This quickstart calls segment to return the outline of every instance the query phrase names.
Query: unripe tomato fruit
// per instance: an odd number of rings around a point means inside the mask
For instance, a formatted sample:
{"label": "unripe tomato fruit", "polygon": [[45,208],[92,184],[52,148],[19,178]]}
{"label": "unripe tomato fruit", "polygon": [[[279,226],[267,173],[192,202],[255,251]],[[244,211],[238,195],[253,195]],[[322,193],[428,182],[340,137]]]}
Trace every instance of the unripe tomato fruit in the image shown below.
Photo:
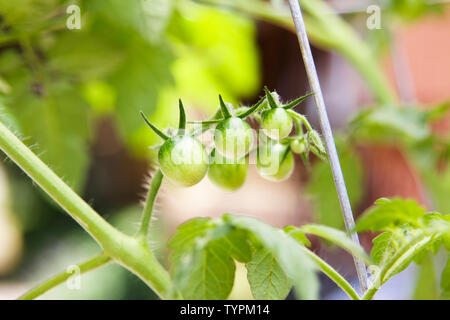
{"label": "unripe tomato fruit", "polygon": [[192,186],[201,181],[206,174],[208,169],[208,157],[204,146],[196,139],[190,136],[183,136],[179,135],[168,139],[159,150],[158,157],[161,169],[163,173],[170,181],[176,185],[184,187]]}
{"label": "unripe tomato fruit", "polygon": [[292,154],[288,149],[288,146],[282,144],[278,142],[273,141],[269,141],[268,143],[262,145],[258,147],[257,162],[257,168],[260,175],[264,178],[271,181],[282,181],[288,178],[292,174],[294,167],[294,158]]}
{"label": "unripe tomato fruit", "polygon": [[216,149],[222,156],[233,159],[240,159],[248,153],[253,143],[253,133],[249,124],[245,121],[237,117],[231,117],[224,120],[218,124],[214,133],[214,141]]}
{"label": "unripe tomato fruit", "polygon": [[295,140],[290,143],[291,150],[295,153],[300,154],[301,154],[305,152],[306,150],[306,145],[304,141]]}
{"label": "unripe tomato fruit", "polygon": [[262,113],[261,124],[265,134],[269,137],[273,139],[280,140],[288,136],[292,130],[293,125],[293,121],[291,117],[284,108],[273,108]]}
{"label": "unripe tomato fruit", "polygon": [[215,184],[220,187],[226,190],[230,191],[234,191],[240,188],[244,183],[246,179],[248,170],[248,159],[247,157],[235,160],[223,157],[221,154],[214,149],[211,153],[210,158],[210,164],[208,174],[209,179]]}

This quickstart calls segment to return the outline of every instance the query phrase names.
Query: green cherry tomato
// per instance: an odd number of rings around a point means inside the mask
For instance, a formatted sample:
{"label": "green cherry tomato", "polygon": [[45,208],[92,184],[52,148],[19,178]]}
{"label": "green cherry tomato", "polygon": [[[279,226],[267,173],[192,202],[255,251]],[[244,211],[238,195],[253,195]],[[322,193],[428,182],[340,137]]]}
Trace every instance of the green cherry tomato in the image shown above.
{"label": "green cherry tomato", "polygon": [[257,168],[260,175],[264,178],[271,181],[282,181],[286,179],[290,176],[293,171],[294,167],[294,158],[292,154],[286,145],[273,141],[269,141],[268,143],[264,144],[258,148],[257,161]]}
{"label": "green cherry tomato", "polygon": [[253,133],[249,124],[245,121],[237,117],[231,117],[224,120],[218,124],[214,133],[214,141],[216,149],[222,156],[233,159],[240,159],[248,153],[253,143]]}
{"label": "green cherry tomato", "polygon": [[206,174],[208,169],[208,160],[206,151],[203,145],[196,139],[190,136],[182,136],[178,135],[167,140],[161,147],[159,151],[158,156],[160,167],[164,175],[172,182],[176,185],[186,187],[192,186],[201,181]]}
{"label": "green cherry tomato", "polygon": [[248,158],[246,157],[236,160],[223,157],[221,154],[214,149],[211,153],[210,158],[210,164],[208,174],[209,179],[215,184],[220,187],[226,190],[234,191],[240,188],[245,182],[248,170]]}
{"label": "green cherry tomato", "polygon": [[291,149],[294,153],[301,154],[305,152],[306,150],[306,146],[305,142],[297,139],[298,140],[293,140],[290,144]]}
{"label": "green cherry tomato", "polygon": [[288,136],[292,130],[293,125],[293,121],[291,117],[284,108],[273,108],[262,113],[261,125],[263,129],[265,134],[269,137],[273,139],[280,140]]}

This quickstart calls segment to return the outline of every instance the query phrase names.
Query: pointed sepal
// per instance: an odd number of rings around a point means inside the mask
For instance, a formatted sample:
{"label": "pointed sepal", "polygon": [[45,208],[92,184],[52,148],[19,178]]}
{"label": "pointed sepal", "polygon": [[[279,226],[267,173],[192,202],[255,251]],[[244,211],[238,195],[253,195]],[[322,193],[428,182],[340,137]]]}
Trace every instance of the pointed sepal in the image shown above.
{"label": "pointed sepal", "polygon": [[185,130],[186,126],[186,119],[185,110],[181,99],[179,99],[179,127],[178,125],[179,133],[181,133]]}
{"label": "pointed sepal", "polygon": [[278,106],[272,94],[269,90],[267,86],[264,87],[264,88],[269,105],[272,108],[277,108]]}
{"label": "pointed sepal", "polygon": [[282,107],[283,108],[287,110],[294,108],[296,106],[307,98],[315,94],[316,93],[312,92],[308,94],[296,99],[291,102],[287,104]]}
{"label": "pointed sepal", "polygon": [[166,140],[170,138],[159,129],[150,122],[143,112],[144,111],[140,111],[140,114],[144,120],[148,127],[149,125],[150,129],[163,139]]}
{"label": "pointed sepal", "polygon": [[249,108],[249,109],[238,115],[239,118],[243,119],[255,112],[257,111],[257,110],[262,104],[265,101],[266,97],[264,96],[253,106]]}
{"label": "pointed sepal", "polygon": [[219,98],[221,110],[223,115],[225,119],[232,117],[232,115],[228,107],[225,103],[221,95],[219,93]]}

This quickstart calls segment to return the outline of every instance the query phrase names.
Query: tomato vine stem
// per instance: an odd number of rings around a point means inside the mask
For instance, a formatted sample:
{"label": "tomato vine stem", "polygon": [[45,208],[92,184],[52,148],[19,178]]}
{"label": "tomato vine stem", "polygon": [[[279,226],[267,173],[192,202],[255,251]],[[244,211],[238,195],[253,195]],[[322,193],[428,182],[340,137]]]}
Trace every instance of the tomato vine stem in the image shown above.
{"label": "tomato vine stem", "polygon": [[[333,175],[346,227],[353,241],[359,245],[359,238],[357,233],[352,232],[355,225],[354,219],[346,187],[330,124],[328,118],[324,100],[309,42],[299,2],[299,0],[289,0],[289,4],[297,35],[306,70],[311,88],[315,93],[314,97],[321,127],[328,155],[329,160]],[[354,256],[354,260],[361,288],[363,293],[367,290],[367,271],[364,262],[360,259]]]}
{"label": "tomato vine stem", "polygon": [[353,300],[360,300],[361,298],[351,285],[347,280],[340,275],[336,270],[312,251],[302,246],[303,251],[316,263],[320,270],[332,280],[337,285]]}
{"label": "tomato vine stem", "polygon": [[[31,300],[36,298],[48,291],[52,289],[61,284],[68,279],[74,274],[66,270],[62,272],[42,283],[33,288],[20,297],[19,296],[19,300]],[[82,263],[77,265],[79,269],[80,274],[88,272],[106,264],[110,262],[111,258],[103,253],[102,253]]]}
{"label": "tomato vine stem", "polygon": [[142,215],[141,225],[139,230],[137,234],[137,237],[147,238],[150,223],[154,205],[155,200],[161,185],[163,178],[162,172],[159,168],[152,178],[149,191],[147,197]]}
{"label": "tomato vine stem", "polygon": [[171,279],[168,272],[158,261],[150,250],[147,243],[124,234],[110,224],[95,211],[26,146],[0,121],[0,149],[13,161],[63,209],[75,220],[93,237],[104,251],[106,255],[138,276],[161,297],[166,297],[172,286]]}

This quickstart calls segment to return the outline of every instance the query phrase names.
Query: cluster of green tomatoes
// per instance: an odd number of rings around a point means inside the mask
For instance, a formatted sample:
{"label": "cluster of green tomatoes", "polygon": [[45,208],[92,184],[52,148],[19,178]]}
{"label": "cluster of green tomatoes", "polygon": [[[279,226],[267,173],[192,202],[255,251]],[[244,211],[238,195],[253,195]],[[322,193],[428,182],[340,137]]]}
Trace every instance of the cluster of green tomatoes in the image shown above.
{"label": "cluster of green tomatoes", "polygon": [[[327,154],[319,134],[311,126],[304,116],[292,110],[297,105],[312,94],[305,95],[287,104],[282,104],[276,92],[270,92],[265,86],[265,96],[251,107],[244,107],[234,108],[230,103],[225,103],[219,94],[220,107],[211,119],[199,122],[187,122],[183,103],[179,99],[179,109],[180,115],[178,130],[171,135],[164,133],[150,122],[141,111],[142,116],[149,127],[165,141],[159,148],[158,157],[160,168],[164,176],[176,185],[186,187],[192,186],[200,182],[207,174],[211,181],[222,188],[228,190],[237,190],[244,184],[248,171],[250,154],[256,152],[256,166],[259,173],[263,178],[273,181],[281,181],[287,179],[291,174],[294,168],[294,160],[293,153],[298,153],[307,164],[310,151],[321,158]],[[214,146],[209,153],[197,137],[212,129]],[[260,124],[261,129],[256,133],[245,119],[252,118]],[[187,131],[187,124],[194,125],[191,129]]]}

